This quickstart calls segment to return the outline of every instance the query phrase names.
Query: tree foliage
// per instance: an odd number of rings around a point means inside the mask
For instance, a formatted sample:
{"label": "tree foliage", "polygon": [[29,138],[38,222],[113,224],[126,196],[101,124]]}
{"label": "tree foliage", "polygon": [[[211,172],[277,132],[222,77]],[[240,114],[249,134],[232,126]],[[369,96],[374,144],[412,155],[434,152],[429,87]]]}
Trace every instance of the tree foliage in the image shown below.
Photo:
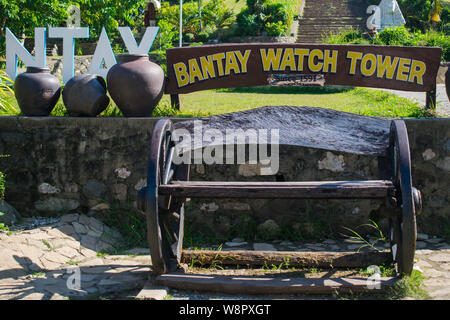
{"label": "tree foliage", "polygon": [[449,23],[448,18],[449,9],[448,6],[443,7],[442,1],[436,0],[397,0],[398,3],[402,11],[406,21],[406,26],[414,30],[419,30],[424,31],[431,26],[430,18],[431,19],[433,13],[437,11],[437,12],[441,17],[442,22],[436,25],[438,29],[442,28]]}
{"label": "tree foliage", "polygon": [[117,26],[128,26],[138,31],[144,27],[143,18],[147,0],[36,0],[0,0],[0,37],[5,37],[5,27],[8,27],[13,33],[19,37],[23,35],[30,37],[34,37],[34,27],[66,26],[69,15],[67,10],[71,5],[75,5],[80,8],[81,20],[81,26],[88,26],[90,29],[90,38],[98,38],[104,26],[109,35],[114,38],[118,36]]}
{"label": "tree foliage", "polygon": [[34,36],[34,27],[51,26],[60,26],[67,17],[66,5],[57,0],[0,0],[0,36],[5,36],[5,27],[7,27],[17,35],[20,37],[23,33],[27,36]]}
{"label": "tree foliage", "polygon": [[[183,3],[183,10],[182,21],[184,38],[189,42],[201,41],[203,42],[213,37],[219,38],[224,30],[230,28],[234,21],[235,17],[231,9],[227,7],[224,0],[210,0],[206,1],[192,1]],[[176,31],[176,34],[173,34],[173,41],[178,41],[178,32],[180,24],[179,18],[180,12],[180,8],[178,4],[171,5],[170,2],[162,2],[162,6],[158,14],[158,20],[168,22],[165,26],[172,25],[172,31]]]}
{"label": "tree foliage", "polygon": [[81,15],[81,26],[90,26],[90,38],[98,38],[103,26],[111,38],[119,37],[117,27],[122,26],[127,26],[136,31],[141,31],[144,27],[143,19],[147,0],[78,0],[72,1],[60,0],[65,2],[65,6],[75,5],[79,6]]}

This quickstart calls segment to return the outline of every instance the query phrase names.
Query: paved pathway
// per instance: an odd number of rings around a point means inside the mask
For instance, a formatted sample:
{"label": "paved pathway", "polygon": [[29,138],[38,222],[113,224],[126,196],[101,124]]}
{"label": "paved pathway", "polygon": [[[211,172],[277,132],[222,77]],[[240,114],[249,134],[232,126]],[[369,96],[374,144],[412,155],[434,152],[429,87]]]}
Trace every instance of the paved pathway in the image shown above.
{"label": "paved pathway", "polygon": [[[0,233],[0,299],[63,299],[67,297],[83,297],[102,294],[120,292],[137,288],[141,289],[148,278],[151,262],[147,249],[133,250],[124,255],[102,255],[98,253],[112,248],[122,238],[116,230],[112,230],[96,219],[85,215],[70,214],[64,216],[56,223],[49,226],[14,232],[9,235],[5,232]],[[80,283],[76,283],[76,272],[80,275]],[[145,255],[135,255],[145,253]]]}
{"label": "paved pathway", "polygon": [[[0,230],[0,299],[28,299],[39,300],[44,299],[91,298],[107,295],[114,298],[135,297],[144,286],[150,273],[151,260],[146,248],[137,248],[120,255],[103,255],[97,253],[110,249],[122,240],[120,234],[94,218],[85,215],[69,214],[59,219],[53,219],[52,224],[9,233]],[[425,277],[425,288],[433,299],[450,299],[450,245],[437,238],[429,238],[425,235],[419,236],[416,268],[420,269]],[[272,250],[345,251],[356,250],[360,245],[338,240],[329,240],[319,243],[300,244],[288,241],[276,241],[268,243],[248,243],[238,238],[224,244],[223,250],[243,249]],[[210,298],[247,299],[252,297],[202,295],[171,291],[170,294],[176,299],[206,299]],[[79,274],[80,283],[76,282]],[[385,249],[384,245],[378,249]]]}

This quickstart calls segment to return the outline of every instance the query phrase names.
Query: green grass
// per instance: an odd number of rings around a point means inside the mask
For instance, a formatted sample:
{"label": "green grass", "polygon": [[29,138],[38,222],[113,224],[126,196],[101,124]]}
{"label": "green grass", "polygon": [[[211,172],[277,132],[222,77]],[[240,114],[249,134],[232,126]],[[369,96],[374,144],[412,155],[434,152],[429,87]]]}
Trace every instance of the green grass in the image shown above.
{"label": "green grass", "polygon": [[[181,95],[182,110],[173,110],[170,105],[170,96],[165,94],[153,114],[154,117],[168,116],[173,117],[200,117],[240,111],[266,106],[303,106],[327,108],[363,115],[383,117],[408,118],[414,118],[430,116],[416,102],[381,91],[363,88],[336,89],[330,88],[266,87],[255,87],[251,88],[245,88],[210,90],[202,91]],[[14,97],[10,95],[7,99],[10,103],[10,107],[6,109],[0,109],[0,115],[20,115],[20,110]],[[121,117],[123,114],[111,100],[110,106],[98,116]],[[52,112],[50,116],[69,116],[61,99]]]}
{"label": "green grass", "polygon": [[406,276],[399,280],[393,287],[388,290],[388,297],[391,299],[402,299],[406,297],[410,297],[415,299],[422,300],[430,299],[429,294],[423,289],[423,285],[424,277],[420,271],[413,270],[410,276]]}
{"label": "green grass", "polygon": [[[396,272],[395,267],[393,264],[383,264],[378,266],[380,272],[380,276],[383,277],[394,277],[396,276]],[[369,268],[361,268],[359,271],[360,274],[366,277],[369,277],[373,275],[373,272],[370,272]]]}
{"label": "green grass", "polygon": [[[375,221],[369,219],[369,223],[364,224],[357,226],[354,230],[347,227],[342,227],[351,233],[351,235],[347,235],[343,234],[343,236],[347,238],[351,243],[361,244],[357,251],[358,252],[365,247],[369,248],[373,250],[380,251],[374,246],[379,242],[386,243],[387,240],[383,233],[381,229]],[[356,231],[359,227],[364,227],[374,229],[375,233],[375,238],[371,239],[367,239],[361,235]]]}
{"label": "green grass", "polygon": [[6,174],[0,171],[0,200],[4,200],[5,196],[6,186]]}
{"label": "green grass", "polygon": [[[362,115],[384,117],[410,117],[415,118],[429,116],[418,104],[407,99],[382,91],[360,88],[328,91],[320,88],[289,88],[259,87],[255,88],[226,89],[202,91],[181,95],[182,107],[181,111],[170,116],[208,116],[246,110],[266,106],[303,106],[328,108]],[[165,96],[161,102],[158,108],[169,110],[169,98]]]}
{"label": "green grass", "polygon": [[[4,224],[5,223],[0,223],[0,231],[9,231],[9,227]],[[0,214],[1,216],[1,212]]]}
{"label": "green grass", "polygon": [[[424,283],[424,277],[420,271],[413,270],[410,276],[405,276],[400,279],[392,286],[382,290],[380,293],[375,293],[368,290],[362,293],[336,294],[337,298],[340,300],[402,300],[406,298],[412,298],[418,300],[426,300],[430,299],[429,294],[423,289]],[[391,266],[384,267],[380,265],[381,277],[390,277],[394,276],[394,272]],[[360,274],[363,276],[370,276],[370,275],[360,269]]]}
{"label": "green grass", "polygon": [[142,214],[130,204],[121,206],[117,204],[110,204],[110,209],[102,211],[97,217],[108,226],[117,229],[124,239],[118,244],[117,244],[113,250],[108,250],[104,252],[98,252],[97,256],[103,258],[110,254],[118,254],[130,249],[138,247],[147,247],[146,234],[147,236],[146,227],[146,220],[144,215]]}
{"label": "green grass", "polygon": [[42,239],[43,244],[49,249],[49,250],[54,251],[54,249],[49,242],[44,239]]}

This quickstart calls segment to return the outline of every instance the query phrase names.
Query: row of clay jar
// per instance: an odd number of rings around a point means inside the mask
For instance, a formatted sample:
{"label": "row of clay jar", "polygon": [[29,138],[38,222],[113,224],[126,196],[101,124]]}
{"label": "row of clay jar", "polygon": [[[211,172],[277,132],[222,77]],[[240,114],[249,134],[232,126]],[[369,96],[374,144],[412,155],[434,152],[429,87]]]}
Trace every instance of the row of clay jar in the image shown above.
{"label": "row of clay jar", "polygon": [[118,63],[109,69],[107,76],[107,83],[100,75],[84,74],[78,75],[69,80],[62,91],[59,79],[51,75],[49,68],[28,67],[25,72],[17,76],[14,85],[14,93],[23,116],[48,116],[56,105],[62,92],[63,102],[70,116],[88,116],[95,117],[106,109],[110,102],[107,91],[125,117],[147,117],[152,115],[154,109],[162,97],[164,89],[164,73],[160,66],[150,61],[147,55],[126,54],[118,57]]}

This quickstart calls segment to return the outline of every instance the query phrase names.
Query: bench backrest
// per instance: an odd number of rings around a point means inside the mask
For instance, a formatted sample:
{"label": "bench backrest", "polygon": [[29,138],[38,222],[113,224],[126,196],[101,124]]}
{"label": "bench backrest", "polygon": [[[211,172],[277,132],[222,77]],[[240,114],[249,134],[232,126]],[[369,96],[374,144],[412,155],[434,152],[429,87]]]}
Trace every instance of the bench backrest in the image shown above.
{"label": "bench backrest", "polygon": [[252,43],[248,44],[226,44],[176,48],[167,50],[167,81],[164,93],[175,95],[209,89],[271,85],[340,85],[381,88],[422,92],[433,92],[436,87],[436,78],[439,67],[442,49],[438,47],[411,47],[360,45],[330,45],[296,44]]}

